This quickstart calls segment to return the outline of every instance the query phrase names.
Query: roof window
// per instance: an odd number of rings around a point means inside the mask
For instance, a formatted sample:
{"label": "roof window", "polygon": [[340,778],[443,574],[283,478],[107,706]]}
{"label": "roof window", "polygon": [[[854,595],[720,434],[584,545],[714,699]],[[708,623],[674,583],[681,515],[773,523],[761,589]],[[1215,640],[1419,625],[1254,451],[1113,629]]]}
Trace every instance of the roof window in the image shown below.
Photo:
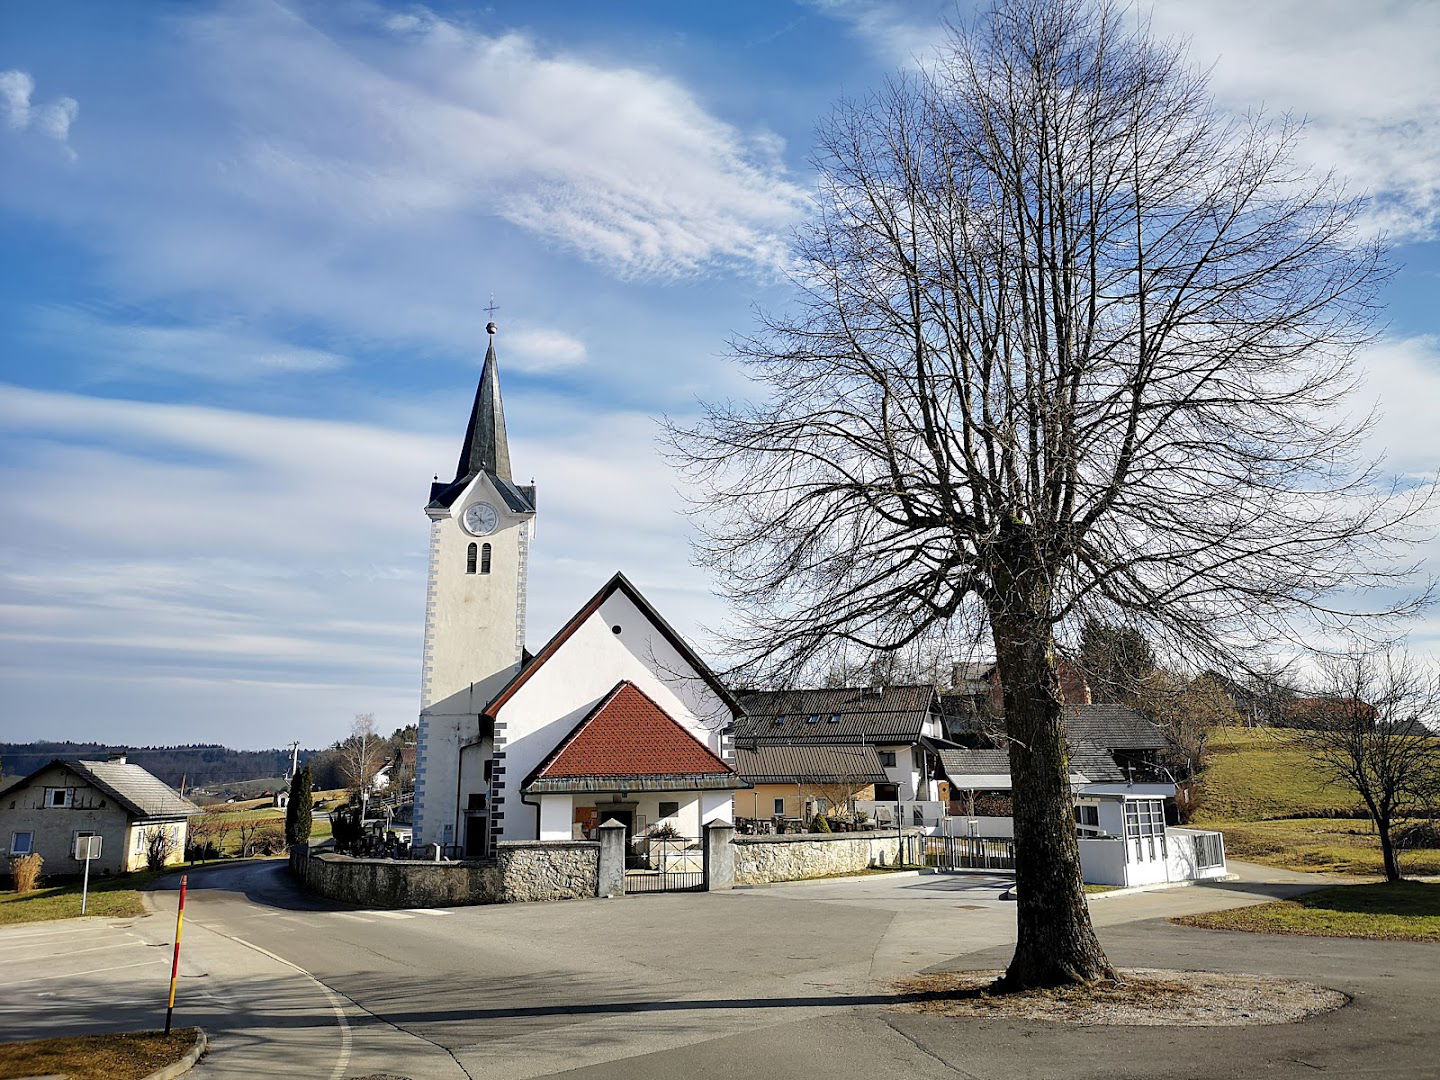
{"label": "roof window", "polygon": [[807,723],[813,724],[818,723],[820,718],[818,714],[812,714],[807,718]]}
{"label": "roof window", "polygon": [[777,715],[774,720],[775,725],[780,725],[784,723],[786,718],[784,715]]}
{"label": "roof window", "polygon": [[840,720],[840,714],[832,714],[829,718],[828,723],[838,723]]}

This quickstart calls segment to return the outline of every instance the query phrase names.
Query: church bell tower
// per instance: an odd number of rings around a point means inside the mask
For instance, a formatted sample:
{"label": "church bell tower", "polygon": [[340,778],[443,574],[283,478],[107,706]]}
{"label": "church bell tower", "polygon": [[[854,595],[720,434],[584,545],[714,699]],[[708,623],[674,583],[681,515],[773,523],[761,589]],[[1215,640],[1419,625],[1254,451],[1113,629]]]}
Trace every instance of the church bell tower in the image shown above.
{"label": "church bell tower", "polygon": [[487,323],[489,342],[453,481],[433,483],[425,512],[431,521],[416,776],[414,843],[439,843],[455,856],[485,856],[503,823],[505,799],[503,735],[489,730],[481,715],[491,699],[519,670],[524,656],[527,569],[535,515],[535,487],[513,482],[499,380],[495,345],[496,325]]}

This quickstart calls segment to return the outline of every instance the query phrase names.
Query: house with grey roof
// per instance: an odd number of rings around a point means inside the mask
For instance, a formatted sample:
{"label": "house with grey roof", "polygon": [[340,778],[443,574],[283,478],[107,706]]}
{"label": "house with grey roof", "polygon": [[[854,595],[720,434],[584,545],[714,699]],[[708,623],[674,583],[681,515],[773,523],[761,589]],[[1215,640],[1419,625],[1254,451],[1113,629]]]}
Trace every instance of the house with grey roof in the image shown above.
{"label": "house with grey roof", "polygon": [[796,689],[741,692],[737,696],[745,713],[728,729],[729,738],[736,750],[769,747],[872,747],[885,778],[874,783],[870,799],[857,799],[857,806],[879,820],[892,820],[895,813],[906,823],[935,827],[950,796],[936,755],[941,748],[955,746],[944,738],[938,693],[931,684],[906,685]]}
{"label": "house with grey roof", "polygon": [[79,873],[84,868],[74,856],[79,837],[98,836],[101,842],[101,855],[91,863],[91,873],[122,873],[146,867],[146,842],[156,829],[165,831],[172,844],[171,863],[183,860],[189,818],[201,810],[141,766],[129,763],[123,753],[102,761],[56,759],[35,772],[0,789],[0,843],[5,843],[8,857],[36,853],[44,859],[42,874],[49,877]]}

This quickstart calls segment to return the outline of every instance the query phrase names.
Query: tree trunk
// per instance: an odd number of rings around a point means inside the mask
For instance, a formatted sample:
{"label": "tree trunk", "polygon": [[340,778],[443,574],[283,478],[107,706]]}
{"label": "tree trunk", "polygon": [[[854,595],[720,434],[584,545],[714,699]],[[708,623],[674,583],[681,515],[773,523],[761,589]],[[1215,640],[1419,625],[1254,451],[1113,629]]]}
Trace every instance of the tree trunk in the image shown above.
{"label": "tree trunk", "polygon": [[1062,705],[1050,624],[1042,618],[992,615],[992,627],[1003,694],[1011,771],[1016,864],[1017,945],[1008,969],[998,985],[1005,991],[1056,986],[1117,978],[1094,933],[1085,894],[1075,831]]}
{"label": "tree trunk", "polygon": [[1377,817],[1376,823],[1380,841],[1385,878],[1390,882],[1397,882],[1403,879],[1391,834],[1392,822],[1388,819],[1381,820]]}

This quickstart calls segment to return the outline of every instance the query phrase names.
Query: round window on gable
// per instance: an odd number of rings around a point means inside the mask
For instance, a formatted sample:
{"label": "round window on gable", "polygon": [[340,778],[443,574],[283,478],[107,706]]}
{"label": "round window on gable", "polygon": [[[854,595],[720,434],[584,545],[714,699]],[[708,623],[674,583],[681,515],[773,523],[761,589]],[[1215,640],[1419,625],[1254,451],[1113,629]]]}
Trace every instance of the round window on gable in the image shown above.
{"label": "round window on gable", "polygon": [[613,633],[617,635],[621,634],[623,628],[617,624],[611,627]]}

